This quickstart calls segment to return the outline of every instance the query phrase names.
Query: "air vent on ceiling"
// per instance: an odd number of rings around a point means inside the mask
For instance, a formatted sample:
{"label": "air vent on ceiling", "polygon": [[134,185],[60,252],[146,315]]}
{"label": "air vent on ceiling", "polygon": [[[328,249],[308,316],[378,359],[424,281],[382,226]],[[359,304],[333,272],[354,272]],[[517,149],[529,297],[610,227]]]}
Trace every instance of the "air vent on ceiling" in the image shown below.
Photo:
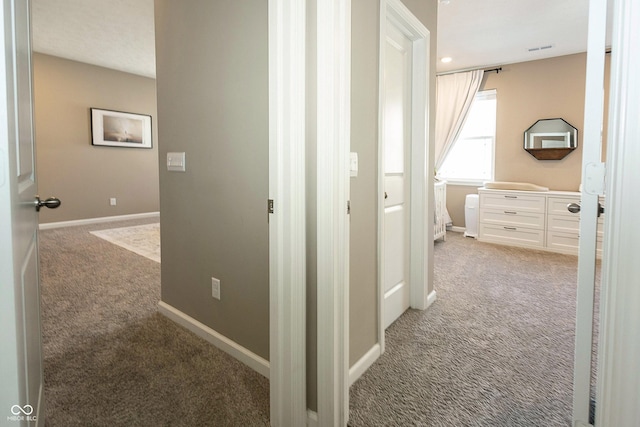
{"label": "air vent on ceiling", "polygon": [[547,45],[529,48],[527,50],[530,52],[534,52],[546,50],[553,48],[556,45],[552,44]]}

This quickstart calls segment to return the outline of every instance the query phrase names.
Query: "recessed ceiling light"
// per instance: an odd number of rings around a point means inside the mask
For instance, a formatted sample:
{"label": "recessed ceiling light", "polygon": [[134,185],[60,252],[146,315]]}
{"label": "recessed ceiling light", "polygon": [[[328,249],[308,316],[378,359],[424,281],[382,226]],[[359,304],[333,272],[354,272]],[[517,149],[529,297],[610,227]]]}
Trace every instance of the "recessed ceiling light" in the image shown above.
{"label": "recessed ceiling light", "polygon": [[450,0],[439,0],[439,3],[443,5],[448,5],[450,2]]}
{"label": "recessed ceiling light", "polygon": [[448,63],[452,61],[452,58],[450,57],[442,57],[441,60],[442,63]]}

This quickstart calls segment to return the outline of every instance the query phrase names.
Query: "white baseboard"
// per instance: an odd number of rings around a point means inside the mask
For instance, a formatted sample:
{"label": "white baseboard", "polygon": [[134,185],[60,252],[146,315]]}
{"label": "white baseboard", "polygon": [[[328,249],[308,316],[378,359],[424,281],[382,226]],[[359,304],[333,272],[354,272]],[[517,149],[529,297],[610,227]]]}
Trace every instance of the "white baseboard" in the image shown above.
{"label": "white baseboard", "polygon": [[230,355],[256,371],[267,378],[269,378],[270,366],[268,361],[221,334],[212,329],[170,305],[162,301],[158,302],[158,309],[159,313],[204,339],[216,347]]}
{"label": "white baseboard", "polygon": [[317,412],[307,409],[307,426],[310,427],[318,427],[318,416]]}
{"label": "white baseboard", "polygon": [[463,233],[467,230],[466,229],[465,227],[456,226],[452,226],[451,228],[446,231],[449,231],[454,232]]}
{"label": "white baseboard", "polygon": [[435,289],[434,291],[433,289],[429,294],[427,298],[427,308],[430,307],[437,298]]}
{"label": "white baseboard", "polygon": [[158,212],[150,212],[146,213],[133,214],[114,216],[94,218],[75,220],[57,222],[45,223],[39,224],[39,229],[44,230],[67,227],[100,223],[118,221],[137,219],[141,219],[158,217],[159,219],[160,213]]}
{"label": "white baseboard", "polygon": [[349,387],[366,372],[373,363],[380,357],[381,353],[381,348],[379,343],[376,343],[373,347],[354,364],[349,370]]}

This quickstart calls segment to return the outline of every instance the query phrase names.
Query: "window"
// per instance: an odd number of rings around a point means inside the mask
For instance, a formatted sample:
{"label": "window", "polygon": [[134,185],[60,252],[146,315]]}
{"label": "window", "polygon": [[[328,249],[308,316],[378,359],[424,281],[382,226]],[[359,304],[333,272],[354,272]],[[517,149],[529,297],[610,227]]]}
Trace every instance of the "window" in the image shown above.
{"label": "window", "polygon": [[451,183],[480,183],[493,180],[494,174],[494,158],[496,115],[496,90],[488,90],[477,93],[470,109],[467,119],[459,136],[453,144],[438,173],[439,177]]}

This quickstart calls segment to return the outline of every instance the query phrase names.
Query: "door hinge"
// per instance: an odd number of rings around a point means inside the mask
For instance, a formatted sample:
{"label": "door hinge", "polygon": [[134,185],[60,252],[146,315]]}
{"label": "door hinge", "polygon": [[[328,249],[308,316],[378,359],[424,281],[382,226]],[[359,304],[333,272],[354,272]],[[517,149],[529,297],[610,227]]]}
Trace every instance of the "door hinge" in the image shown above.
{"label": "door hinge", "polygon": [[606,172],[605,163],[600,162],[598,163],[588,163],[585,167],[585,176],[584,189],[587,194],[596,195],[603,195],[605,191],[605,182]]}
{"label": "door hinge", "polygon": [[274,200],[272,199],[268,199],[268,212],[269,214],[273,214],[274,212]]}
{"label": "door hinge", "polygon": [[347,203],[347,215],[350,215],[351,208],[350,205],[350,200],[348,200]]}

